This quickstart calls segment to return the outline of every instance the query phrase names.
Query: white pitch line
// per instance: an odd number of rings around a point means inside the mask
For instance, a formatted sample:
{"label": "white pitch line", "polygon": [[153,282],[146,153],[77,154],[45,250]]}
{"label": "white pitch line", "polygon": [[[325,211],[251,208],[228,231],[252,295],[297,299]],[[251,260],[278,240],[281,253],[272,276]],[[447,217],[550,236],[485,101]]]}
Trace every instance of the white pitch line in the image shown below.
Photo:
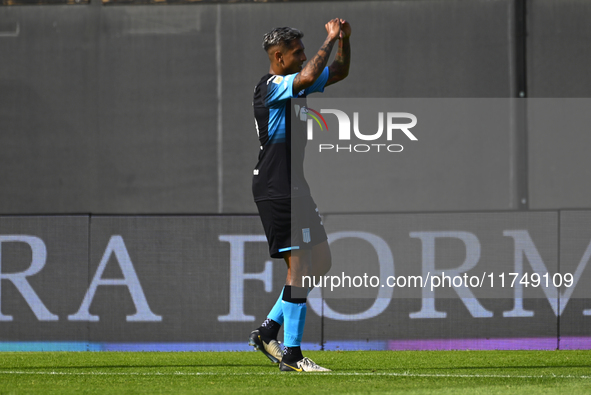
{"label": "white pitch line", "polygon": [[[87,376],[241,376],[264,375],[285,375],[285,372],[244,372],[240,373],[192,372],[147,372],[143,373],[139,372],[67,372],[45,371],[4,371],[0,370],[0,375],[42,375]],[[339,376],[381,376],[404,377],[421,377],[444,378],[492,378],[547,379],[591,379],[591,376],[582,375],[578,376],[574,375],[526,375],[468,374],[442,374],[412,373],[408,372],[400,373],[359,372],[358,372],[320,372],[316,375]]]}

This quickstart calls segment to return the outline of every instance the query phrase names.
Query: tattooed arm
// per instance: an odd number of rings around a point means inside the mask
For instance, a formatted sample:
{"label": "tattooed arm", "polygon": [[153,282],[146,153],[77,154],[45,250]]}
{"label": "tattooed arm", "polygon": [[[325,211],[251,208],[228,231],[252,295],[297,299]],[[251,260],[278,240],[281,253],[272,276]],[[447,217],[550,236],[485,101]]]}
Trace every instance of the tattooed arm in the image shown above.
{"label": "tattooed arm", "polygon": [[337,53],[333,62],[329,67],[329,77],[325,86],[327,86],[342,80],[348,76],[350,61],[350,46],[349,39],[351,32],[350,24],[344,20],[340,20],[341,24],[341,30],[339,44]]}
{"label": "tattooed arm", "polygon": [[304,67],[299,74],[296,75],[293,84],[293,93],[298,92],[311,86],[321,74],[326,66],[335,42],[341,34],[341,23],[339,19],[335,18],[327,23],[325,27],[328,33],[326,40],[318,52]]}
{"label": "tattooed arm", "polygon": [[350,24],[344,20],[340,20],[341,28],[339,44],[337,53],[333,62],[329,67],[329,77],[325,86],[327,86],[337,82],[347,77],[348,76],[350,61],[350,46],[349,39],[351,32]]}

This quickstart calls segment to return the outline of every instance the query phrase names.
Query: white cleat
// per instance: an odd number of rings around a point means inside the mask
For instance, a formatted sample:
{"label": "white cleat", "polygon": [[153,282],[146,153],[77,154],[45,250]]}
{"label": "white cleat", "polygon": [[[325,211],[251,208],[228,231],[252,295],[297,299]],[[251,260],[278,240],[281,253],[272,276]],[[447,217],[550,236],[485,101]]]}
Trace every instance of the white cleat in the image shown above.
{"label": "white cleat", "polygon": [[294,364],[289,364],[281,361],[280,366],[280,370],[283,371],[309,372],[330,372],[331,370],[318,365],[310,359],[306,357],[298,361]]}

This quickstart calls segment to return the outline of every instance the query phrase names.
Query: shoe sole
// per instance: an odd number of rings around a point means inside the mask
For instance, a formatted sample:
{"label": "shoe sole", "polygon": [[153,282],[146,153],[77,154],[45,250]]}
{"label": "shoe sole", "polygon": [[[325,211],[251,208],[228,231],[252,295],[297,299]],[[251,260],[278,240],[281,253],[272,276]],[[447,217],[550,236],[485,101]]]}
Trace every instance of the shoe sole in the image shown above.
{"label": "shoe sole", "polygon": [[291,372],[303,372],[302,368],[298,369],[284,363],[281,363],[280,366],[280,371]]}

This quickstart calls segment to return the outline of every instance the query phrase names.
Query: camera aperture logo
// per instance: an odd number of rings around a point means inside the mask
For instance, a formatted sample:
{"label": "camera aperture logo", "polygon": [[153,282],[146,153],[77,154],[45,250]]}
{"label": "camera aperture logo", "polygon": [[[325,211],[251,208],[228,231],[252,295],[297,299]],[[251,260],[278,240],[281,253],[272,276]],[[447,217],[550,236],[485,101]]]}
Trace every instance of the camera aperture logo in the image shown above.
{"label": "camera aperture logo", "polygon": [[[402,144],[392,142],[394,136],[405,136],[411,141],[418,141],[417,137],[409,130],[417,125],[417,118],[414,114],[406,112],[378,112],[378,130],[372,134],[361,133],[359,126],[359,112],[353,112],[353,126],[349,114],[337,109],[322,109],[318,111],[304,106],[295,105],[295,111],[301,121],[307,122],[307,139],[310,141],[314,139],[314,129],[318,129],[322,132],[328,132],[328,124],[322,114],[331,114],[337,117],[338,125],[338,141],[334,143],[324,143],[318,144],[319,152],[336,152],[359,153],[374,152],[395,153],[402,152],[404,148]],[[357,140],[365,141],[363,143],[346,143],[352,141],[352,133]],[[385,129],[385,140],[383,137]]]}

